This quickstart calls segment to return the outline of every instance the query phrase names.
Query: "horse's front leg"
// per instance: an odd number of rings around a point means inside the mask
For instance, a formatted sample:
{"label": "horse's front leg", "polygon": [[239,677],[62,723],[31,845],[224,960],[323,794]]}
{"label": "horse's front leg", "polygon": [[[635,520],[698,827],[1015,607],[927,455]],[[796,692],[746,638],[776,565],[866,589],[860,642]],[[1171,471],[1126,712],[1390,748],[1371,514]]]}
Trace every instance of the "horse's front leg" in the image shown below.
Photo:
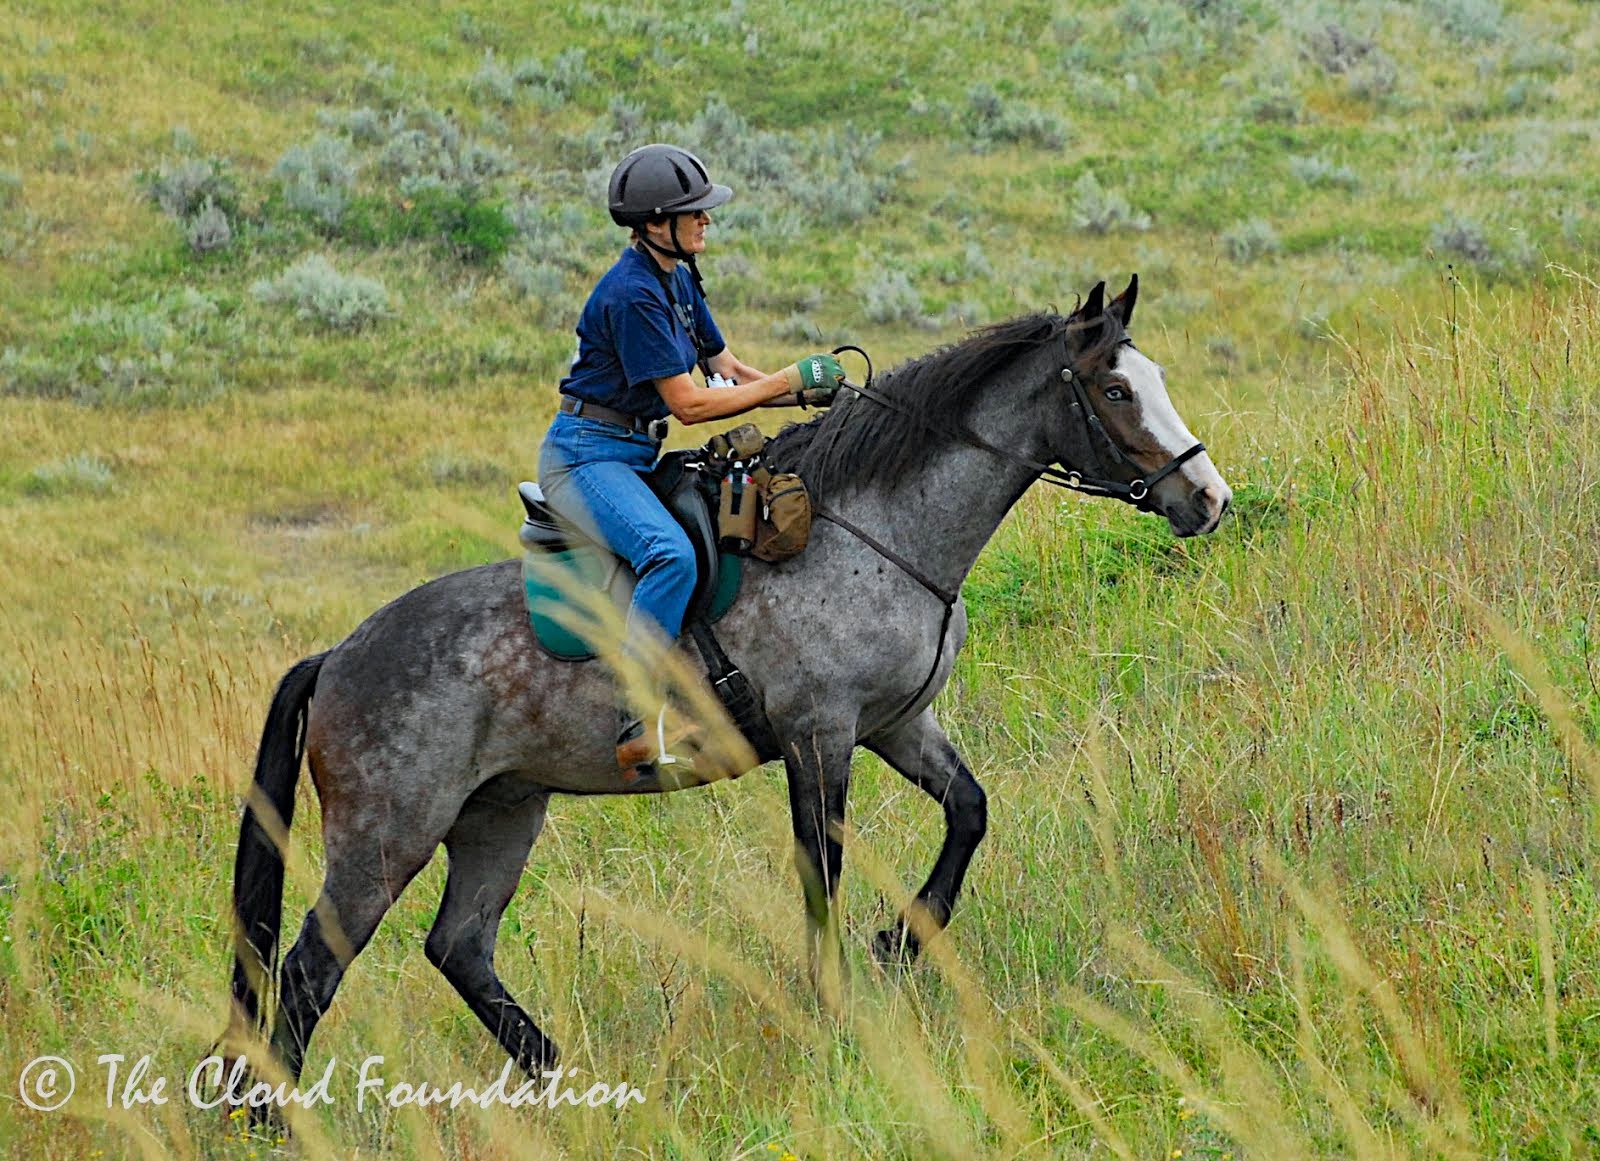
{"label": "horse's front leg", "polygon": [[910,721],[864,741],[867,746],[903,776],[941,804],[945,813],[946,833],[935,865],[913,904],[892,927],[876,934],[873,947],[875,957],[882,963],[914,960],[926,938],[947,926],[971,859],[986,832],[987,814],[986,795],[928,709]]}
{"label": "horse's front leg", "polygon": [[841,833],[849,784],[850,758],[855,743],[853,729],[834,726],[796,728],[783,745],[795,844],[795,863],[802,883],[807,917],[811,977],[824,1003],[834,1007],[844,980],[842,945],[832,914],[832,902],[837,891],[842,867]]}

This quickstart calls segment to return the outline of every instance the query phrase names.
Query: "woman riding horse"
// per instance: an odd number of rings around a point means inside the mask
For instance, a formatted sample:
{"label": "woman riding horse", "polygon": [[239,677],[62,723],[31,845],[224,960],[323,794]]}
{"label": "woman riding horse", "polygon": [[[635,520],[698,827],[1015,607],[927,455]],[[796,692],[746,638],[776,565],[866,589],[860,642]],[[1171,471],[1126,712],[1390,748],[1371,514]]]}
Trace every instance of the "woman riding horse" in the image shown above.
{"label": "woman riding horse", "polygon": [[[627,643],[637,656],[643,635],[654,634],[664,646],[676,641],[696,582],[696,561],[689,539],[643,479],[656,463],[669,414],[685,425],[739,415],[756,407],[830,404],[844,376],[834,356],[818,353],[769,376],[740,360],[725,343],[705,299],[695,257],[704,251],[711,210],[730,200],[732,189],[712,182],[702,162],[686,149],[653,143],[630,152],[614,169],[607,194],[612,220],[631,231],[627,248],[591,292],[577,324],[578,350],[568,375],[560,382],[561,404],[540,450],[539,483],[550,505],[626,560],[638,576],[626,622]],[[618,764],[633,767],[638,746],[624,748],[643,728],[631,708],[619,703]],[[712,391],[696,385],[691,373],[698,366]]]}
{"label": "woman riding horse", "polygon": [[[843,955],[833,904],[841,881],[852,753],[866,747],[939,805],[944,838],[926,881],[870,943],[876,959],[905,962],[947,925],[987,825],[986,795],[930,707],[951,676],[968,627],[960,588],[1009,511],[1036,480],[1120,500],[1164,517],[1175,536],[1199,536],[1219,527],[1232,493],[1167,396],[1164,371],[1129,338],[1138,280],[1108,303],[1102,282],[1071,315],[1033,314],[1006,321],[888,372],[810,424],[794,426],[765,453],[774,468],[798,473],[820,501],[810,543],[792,562],[752,568],[717,631],[731,661],[748,675],[783,762],[813,977]],[[560,1058],[557,1045],[505,987],[495,963],[496,937],[552,803],[570,795],[658,794],[689,787],[694,779],[629,780],[617,764],[608,712],[617,681],[603,665],[556,660],[533,647],[519,561],[509,560],[444,576],[394,598],[339,643],[292,666],[273,696],[240,829],[233,884],[235,951],[228,1044],[246,1050],[267,1034],[275,1068],[294,1079],[347,970],[395,901],[443,845],[449,876],[423,951],[517,1065],[537,1079]],[[290,951],[278,961],[287,849],[303,758],[319,797],[325,862],[322,885]],[[661,246],[673,237],[671,221],[640,231]],[[712,190],[684,176],[691,205]],[[720,403],[721,391],[695,391],[689,399]]]}

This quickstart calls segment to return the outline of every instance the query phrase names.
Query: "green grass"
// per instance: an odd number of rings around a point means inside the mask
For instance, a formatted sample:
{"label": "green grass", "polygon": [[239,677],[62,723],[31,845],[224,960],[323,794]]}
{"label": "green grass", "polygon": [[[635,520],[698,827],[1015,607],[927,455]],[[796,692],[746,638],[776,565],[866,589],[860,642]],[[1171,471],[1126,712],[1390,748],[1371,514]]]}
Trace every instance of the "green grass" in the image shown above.
{"label": "green grass", "polygon": [[[1600,306],[1589,257],[1596,241],[1592,5],[1148,3],[1069,12],[1044,3],[569,6],[536,17],[488,5],[211,8],[18,2],[1,25],[0,194],[0,789],[0,1084],[45,1052],[79,1065],[79,1097],[54,1116],[0,1102],[0,1155],[33,1157],[266,1155],[797,1157],[1590,1157],[1600,1153],[1600,911],[1592,884],[1600,774],[1600,531],[1594,518]],[[1181,543],[1135,512],[1038,488],[1024,498],[966,584],[972,633],[939,712],[991,797],[991,826],[952,929],[915,971],[885,979],[865,963],[864,945],[935,858],[939,810],[869,757],[857,764],[841,912],[855,988],[839,1026],[811,996],[779,774],[656,801],[563,801],[534,853],[500,939],[500,970],[585,1075],[646,1088],[642,1110],[426,1114],[354,1107],[354,1067],[376,1052],[393,1080],[491,1078],[502,1055],[420,952],[444,876],[428,867],[354,966],[312,1047],[311,1072],[338,1059],[337,1101],[281,1151],[184,1105],[107,1112],[98,1053],[146,1054],[178,1084],[224,1026],[228,889],[238,808],[273,682],[411,584],[515,551],[515,481],[532,473],[581,296],[621,243],[595,202],[594,179],[621,147],[612,101],[637,106],[638,138],[718,123],[705,160],[745,175],[705,267],[721,323],[747,361],[774,366],[800,353],[773,331],[794,317],[889,364],[960,335],[949,307],[993,318],[1076,300],[1097,279],[1141,271],[1140,346],[1167,366],[1177,406],[1236,488],[1236,510],[1214,537]],[[413,191],[362,144],[346,224],[328,229],[287,205],[272,171],[285,152],[363,111],[446,111],[463,136],[509,156],[509,173]],[[342,334],[250,293],[310,253],[385,286],[394,316]],[[229,247],[197,255],[139,178],[183,157],[225,159],[237,197]],[[1300,52],[1330,20],[1393,59],[1393,84],[1361,87]],[[318,880],[317,811],[308,785],[297,821],[286,933]],[[1149,227],[1077,232],[1074,185],[1087,172]],[[935,322],[869,323],[871,287],[899,273]],[[1278,250],[1235,263],[1224,235],[1253,220],[1273,231]],[[478,74],[535,61],[503,101]],[[972,93],[991,92],[1010,121],[979,118]],[[761,157],[785,157],[793,182],[757,176]],[[1061,146],[1005,129],[1058,123]],[[877,137],[869,150],[829,144],[848,129]]]}

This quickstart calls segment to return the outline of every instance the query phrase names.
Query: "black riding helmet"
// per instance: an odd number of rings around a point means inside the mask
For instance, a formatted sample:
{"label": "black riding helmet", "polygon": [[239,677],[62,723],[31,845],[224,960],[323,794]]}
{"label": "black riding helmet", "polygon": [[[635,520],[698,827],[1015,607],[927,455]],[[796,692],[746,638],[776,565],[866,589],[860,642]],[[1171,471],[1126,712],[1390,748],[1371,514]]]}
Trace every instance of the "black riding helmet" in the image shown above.
{"label": "black riding helmet", "polygon": [[653,218],[699,210],[710,210],[727,202],[733,196],[730,187],[712,183],[705,167],[695,155],[679,147],[660,143],[646,145],[631,152],[616,166],[610,180],[608,194],[609,209],[614,221],[620,226],[636,228]]}
{"label": "black riding helmet", "polygon": [[[733,192],[729,187],[712,183],[704,165],[694,154],[673,145],[657,143],[634,149],[615,167],[609,183],[608,200],[610,213],[616,224],[636,230],[637,242],[663,255],[685,261],[697,288],[704,296],[704,283],[693,254],[683,249],[677,235],[677,214],[713,209],[729,201]],[[667,216],[671,222],[671,249],[659,245],[646,236],[641,227],[648,221]]]}

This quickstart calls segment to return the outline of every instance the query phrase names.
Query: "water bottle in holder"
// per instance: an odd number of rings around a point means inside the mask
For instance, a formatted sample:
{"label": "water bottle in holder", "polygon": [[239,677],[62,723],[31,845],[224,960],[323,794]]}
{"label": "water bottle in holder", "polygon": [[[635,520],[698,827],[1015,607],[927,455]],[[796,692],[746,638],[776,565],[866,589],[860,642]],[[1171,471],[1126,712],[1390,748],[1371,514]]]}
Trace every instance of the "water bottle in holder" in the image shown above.
{"label": "water bottle in holder", "polygon": [[734,461],[721,481],[718,520],[719,545],[724,549],[737,554],[747,553],[754,542],[760,499],[744,461]]}

